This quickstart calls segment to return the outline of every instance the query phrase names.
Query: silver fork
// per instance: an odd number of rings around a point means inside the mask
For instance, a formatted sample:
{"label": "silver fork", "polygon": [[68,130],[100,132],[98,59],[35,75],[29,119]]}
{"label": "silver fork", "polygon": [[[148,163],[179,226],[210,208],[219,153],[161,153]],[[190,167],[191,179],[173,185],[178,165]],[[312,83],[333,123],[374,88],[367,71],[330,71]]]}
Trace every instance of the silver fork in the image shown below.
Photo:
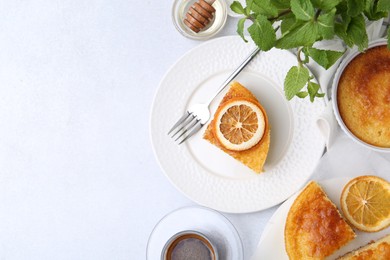
{"label": "silver fork", "polygon": [[185,113],[173,126],[168,133],[169,136],[172,133],[174,133],[170,136],[181,144],[201,129],[207,122],[210,118],[210,114],[209,107],[211,103],[219,93],[220,94],[229,84],[246,66],[259,52],[261,50],[257,47],[233,72],[225,81],[220,87],[214,96],[206,103],[202,103],[196,104],[190,107]]}

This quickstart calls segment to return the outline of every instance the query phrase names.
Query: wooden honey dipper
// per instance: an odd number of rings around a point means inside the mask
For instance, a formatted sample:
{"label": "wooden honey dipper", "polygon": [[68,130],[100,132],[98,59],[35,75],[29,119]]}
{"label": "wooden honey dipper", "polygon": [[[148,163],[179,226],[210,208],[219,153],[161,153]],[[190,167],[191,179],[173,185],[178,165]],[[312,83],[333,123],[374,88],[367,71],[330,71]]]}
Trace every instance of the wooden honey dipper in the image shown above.
{"label": "wooden honey dipper", "polygon": [[214,12],[216,11],[214,7],[212,7],[212,4],[216,1],[214,0],[200,0],[192,5],[189,9],[184,20],[185,25],[193,31],[197,33],[207,26],[205,25],[207,25],[210,21],[213,17]]}

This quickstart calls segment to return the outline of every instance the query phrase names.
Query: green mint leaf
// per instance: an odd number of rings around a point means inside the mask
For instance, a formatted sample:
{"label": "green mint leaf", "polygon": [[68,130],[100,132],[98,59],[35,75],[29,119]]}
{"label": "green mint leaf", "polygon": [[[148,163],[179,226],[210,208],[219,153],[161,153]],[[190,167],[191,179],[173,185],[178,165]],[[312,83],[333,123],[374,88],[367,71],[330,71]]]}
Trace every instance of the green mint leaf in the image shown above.
{"label": "green mint leaf", "polygon": [[378,20],[381,18],[387,17],[388,13],[386,11],[382,11],[378,10],[377,5],[377,3],[380,3],[376,0],[365,0],[365,8],[364,13],[367,18],[372,21]]}
{"label": "green mint leaf", "polygon": [[236,1],[234,1],[230,6],[231,10],[236,13],[239,14],[244,14],[246,13],[244,8],[241,4],[240,2]]}
{"label": "green mint leaf", "polygon": [[313,102],[314,102],[314,100],[317,94],[319,89],[320,89],[320,86],[318,84],[311,81],[308,82],[308,87],[307,87],[310,98],[310,101]]}
{"label": "green mint leaf", "polygon": [[335,32],[338,37],[341,38],[348,47],[352,47],[354,44],[350,38],[349,39],[346,31],[347,29],[345,25],[344,24],[336,23],[335,24]]}
{"label": "green mint leaf", "polygon": [[295,16],[298,20],[308,21],[312,19],[314,17],[315,11],[313,6],[310,1],[311,0],[291,0],[291,9]]}
{"label": "green mint leaf", "polygon": [[253,3],[253,0],[246,0],[246,6],[249,8],[251,8]]}
{"label": "green mint leaf", "polygon": [[246,16],[250,16],[251,10],[247,5],[245,8],[245,12]]}
{"label": "green mint leaf", "polygon": [[246,0],[246,3],[245,12],[247,16],[250,16],[253,4],[253,1],[255,0]]}
{"label": "green mint leaf", "polygon": [[250,8],[252,8],[253,0],[246,0],[246,4],[245,11],[246,15],[249,16],[251,12],[252,9]]}
{"label": "green mint leaf", "polygon": [[244,23],[245,25],[246,18],[244,17],[245,18],[241,18],[238,23],[237,26],[237,32],[245,42],[248,42],[245,37],[244,34]]}
{"label": "green mint leaf", "polygon": [[277,40],[276,45],[277,48],[282,49],[289,49],[298,47],[303,46],[310,46],[316,41],[318,34],[318,25],[316,22],[310,21],[296,26],[287,33]]}
{"label": "green mint leaf", "polygon": [[342,15],[343,17],[342,23],[335,23],[335,31],[336,35],[340,37],[344,42],[346,44],[350,47],[357,45],[360,52],[367,48],[368,44],[368,38],[365,26],[365,22],[364,18],[362,14],[352,18],[348,16]]}
{"label": "green mint leaf", "polygon": [[306,68],[302,66],[293,66],[288,72],[285,79],[284,83],[284,87],[285,95],[288,100],[291,100],[296,94],[300,92],[303,87],[305,86],[308,81],[310,75],[309,74],[309,70]]}
{"label": "green mint leaf", "polygon": [[367,48],[368,44],[368,38],[365,25],[365,21],[363,16],[361,13],[360,15],[355,17],[351,18],[351,22],[349,23],[347,31],[346,30],[347,36],[349,41],[353,42],[353,44],[357,45],[360,52]]}
{"label": "green mint leaf", "polygon": [[341,1],[342,0],[311,0],[312,4],[313,2],[314,7],[322,10],[326,12],[332,9],[338,5]]}
{"label": "green mint leaf", "polygon": [[282,35],[285,34],[293,28],[297,21],[296,20],[294,15],[293,14],[289,14],[288,16],[287,14],[281,22],[281,31]]}
{"label": "green mint leaf", "polygon": [[[302,61],[303,64],[307,64],[310,60],[309,59],[309,55],[307,55],[304,51],[304,59]],[[311,75],[309,79],[312,79],[313,78]]]}
{"label": "green mint leaf", "polygon": [[305,55],[309,56],[321,66],[326,69],[329,69],[344,53],[345,52],[341,52],[329,50],[322,50],[314,48],[305,48],[304,51]]}
{"label": "green mint leaf", "polygon": [[388,0],[378,0],[377,3],[377,10],[380,11],[386,12],[390,11],[390,1]]}
{"label": "green mint leaf", "polygon": [[251,37],[256,44],[261,50],[265,51],[269,50],[274,46],[276,39],[276,35],[271,23],[267,18],[266,16],[262,15],[258,15],[254,21],[254,23],[248,28],[248,32],[249,32]]}
{"label": "green mint leaf", "polygon": [[356,17],[357,16],[363,12],[365,7],[365,1],[361,0],[347,0],[347,5],[348,9],[347,13],[352,17]]}
{"label": "green mint leaf", "polygon": [[390,51],[390,27],[388,27],[387,32],[387,46]]}
{"label": "green mint leaf", "polygon": [[274,0],[272,1],[276,8],[277,7],[279,9],[289,9],[290,7],[290,0]]}
{"label": "green mint leaf", "polygon": [[348,9],[347,1],[346,0],[342,0],[337,6],[337,13],[339,14],[343,13],[347,13]]}
{"label": "green mint leaf", "polygon": [[344,25],[345,30],[347,30],[348,26],[351,21],[352,17],[348,15],[347,10],[347,9],[341,13],[342,21],[343,27]]}
{"label": "green mint leaf", "polygon": [[317,92],[316,97],[320,97],[320,98],[325,96],[325,93],[318,93]]}
{"label": "green mint leaf", "polygon": [[334,23],[336,10],[335,8],[330,11],[330,12],[320,15],[317,20],[318,25],[319,35],[324,39],[333,39],[334,37],[335,32],[334,31]]}
{"label": "green mint leaf", "polygon": [[251,7],[252,11],[256,13],[256,14],[260,14],[264,15],[268,17],[276,17],[278,14],[278,9],[274,4],[273,6],[272,0],[253,0],[253,3]]}
{"label": "green mint leaf", "polygon": [[308,92],[304,91],[300,92],[299,92],[295,95],[300,98],[306,98],[304,97],[308,96]]}

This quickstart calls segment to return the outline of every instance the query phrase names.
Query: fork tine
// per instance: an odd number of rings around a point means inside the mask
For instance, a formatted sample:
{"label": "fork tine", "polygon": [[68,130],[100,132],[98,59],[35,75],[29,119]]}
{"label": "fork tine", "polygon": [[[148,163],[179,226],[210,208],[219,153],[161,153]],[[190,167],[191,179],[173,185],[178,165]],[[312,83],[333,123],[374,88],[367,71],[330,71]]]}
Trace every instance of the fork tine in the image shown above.
{"label": "fork tine", "polygon": [[200,130],[202,128],[203,124],[201,124],[198,120],[197,125],[195,125],[188,135],[182,140],[178,143],[178,145],[182,144],[184,142],[190,137]]}
{"label": "fork tine", "polygon": [[[196,120],[190,125],[191,122],[188,123],[186,127],[182,132],[175,140],[176,141],[188,131],[192,129],[200,120],[198,119],[195,118],[197,117],[194,117]],[[188,126],[189,125],[191,126]]]}
{"label": "fork tine", "polygon": [[195,119],[197,118],[191,113],[190,112],[190,117],[188,118],[182,123],[180,128],[174,132],[175,133],[170,136],[173,138],[179,133],[184,130],[187,129],[191,122]]}
{"label": "fork tine", "polygon": [[168,135],[182,123],[190,116],[190,113],[187,111],[174,125],[170,130],[168,133]]}

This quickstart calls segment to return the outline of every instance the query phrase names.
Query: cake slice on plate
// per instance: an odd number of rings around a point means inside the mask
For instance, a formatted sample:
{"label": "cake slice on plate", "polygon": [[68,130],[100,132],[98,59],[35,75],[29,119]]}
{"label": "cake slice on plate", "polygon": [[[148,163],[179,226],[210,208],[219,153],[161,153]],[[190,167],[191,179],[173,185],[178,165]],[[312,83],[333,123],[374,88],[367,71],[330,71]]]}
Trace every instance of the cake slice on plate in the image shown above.
{"label": "cake slice on plate", "polygon": [[287,254],[291,260],[298,259],[323,259],[330,255],[356,237],[352,229],[343,218],[336,207],[319,185],[315,181],[310,181],[295,200],[290,209],[286,220],[285,231],[285,246]]}
{"label": "cake slice on plate", "polygon": [[213,119],[208,126],[204,134],[205,139],[248,167],[257,173],[262,172],[264,164],[266,160],[269,149],[270,141],[270,128],[266,112],[254,95],[247,89],[238,82],[232,82],[230,88],[222,100],[215,114]]}
{"label": "cake slice on plate", "polygon": [[341,257],[337,259],[341,260],[386,260],[390,259],[390,235],[387,235],[387,236],[374,242],[372,242],[363,247],[348,253]]}

